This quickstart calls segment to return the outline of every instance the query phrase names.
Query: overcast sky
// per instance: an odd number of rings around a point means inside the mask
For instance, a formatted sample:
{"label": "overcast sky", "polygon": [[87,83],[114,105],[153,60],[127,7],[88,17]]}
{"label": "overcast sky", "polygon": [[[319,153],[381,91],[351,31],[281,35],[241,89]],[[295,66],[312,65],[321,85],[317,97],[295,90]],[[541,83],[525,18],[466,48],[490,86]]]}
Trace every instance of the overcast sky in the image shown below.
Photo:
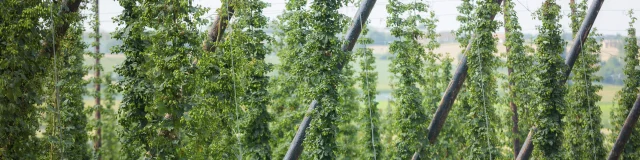
{"label": "overcast sky", "polygon": [[[629,9],[634,9],[636,18],[640,16],[640,0],[606,0],[598,16],[594,25],[602,34],[620,34],[625,35],[629,20],[626,14]],[[456,7],[462,2],[459,0],[423,0],[430,4],[432,10],[434,10],[439,20],[437,30],[440,31],[449,31],[457,29],[460,24],[455,20],[457,13]],[[539,8],[544,0],[514,0],[522,28],[524,33],[538,33],[535,29],[540,22],[532,18],[532,13]],[[101,30],[110,32],[115,30],[117,24],[113,23],[112,17],[116,16],[123,11],[116,0],[100,0],[100,12]],[[385,0],[378,0],[370,16],[371,27],[382,30],[386,30],[386,26],[385,22],[387,15],[385,7],[389,2]],[[286,0],[264,0],[272,5],[264,10],[264,14],[272,20],[283,12]],[[220,0],[194,0],[196,4],[206,7],[211,8],[207,16],[213,20],[215,9],[221,6]],[[569,21],[566,15],[569,13],[568,0],[556,0],[562,7],[563,18],[561,23],[565,31],[569,31]],[[358,5],[350,5],[339,9],[341,13],[348,15],[352,17],[357,10]],[[496,20],[502,21],[502,15],[497,15]],[[640,22],[636,22],[636,26],[640,25]],[[588,5],[590,5],[592,0],[589,0]],[[502,32],[501,28],[498,32]],[[83,12],[88,14],[88,11]],[[582,0],[575,0],[579,2]]]}

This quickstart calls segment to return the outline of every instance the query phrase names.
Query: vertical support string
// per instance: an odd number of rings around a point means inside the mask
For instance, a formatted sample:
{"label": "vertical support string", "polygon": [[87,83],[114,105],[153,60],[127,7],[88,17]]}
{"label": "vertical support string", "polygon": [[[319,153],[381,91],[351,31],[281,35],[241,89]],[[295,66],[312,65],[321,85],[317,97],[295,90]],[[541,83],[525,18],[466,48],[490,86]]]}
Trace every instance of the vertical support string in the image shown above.
{"label": "vertical support string", "polygon": [[[243,159],[243,155],[242,144],[240,136],[239,117],[238,108],[237,91],[237,87],[236,82],[238,79],[237,75],[235,71],[235,61],[236,55],[230,54],[231,56],[231,70],[232,74],[231,79],[232,81],[234,98],[233,98],[235,110],[234,116],[235,114],[235,130],[232,131],[235,133],[233,133],[237,140],[237,147],[239,152],[237,156],[238,160],[242,160]],[[225,11],[227,15],[231,14],[229,10],[229,1],[227,1],[226,5],[226,9]],[[227,23],[231,25],[231,16],[227,16]],[[233,42],[232,40],[233,36],[230,36],[229,42]],[[225,51],[225,47],[223,47],[223,54]],[[221,36],[220,32],[217,36]],[[231,49],[232,54],[233,53],[233,49]],[[222,41],[222,38],[219,39]]]}

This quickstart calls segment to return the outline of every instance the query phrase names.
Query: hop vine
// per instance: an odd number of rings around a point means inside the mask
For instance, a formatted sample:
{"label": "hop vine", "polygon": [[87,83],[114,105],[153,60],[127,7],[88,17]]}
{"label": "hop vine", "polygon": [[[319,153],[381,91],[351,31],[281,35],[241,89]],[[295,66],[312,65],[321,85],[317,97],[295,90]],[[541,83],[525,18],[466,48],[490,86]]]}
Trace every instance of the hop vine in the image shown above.
{"label": "hop vine", "polygon": [[[365,108],[360,109],[359,118],[360,122],[359,123],[361,127],[360,131],[362,135],[359,140],[362,149],[360,157],[371,159],[378,159],[383,157],[384,150],[383,152],[380,136],[380,115],[377,107],[379,103],[375,100],[378,93],[377,89],[377,84],[378,74],[375,70],[375,65],[376,60],[372,53],[374,52],[369,48],[358,48],[354,54],[360,59],[359,63],[361,70],[357,78],[360,82],[360,86],[363,92],[363,93],[360,99]],[[359,39],[358,38],[358,43],[363,45],[370,44],[374,41],[370,38],[364,37]],[[368,27],[369,21],[363,26],[362,35],[365,36],[368,34]]]}
{"label": "hop vine", "polygon": [[498,27],[498,23],[492,20],[490,17],[500,11],[499,5],[490,0],[485,1],[477,1],[477,8],[473,16],[478,18],[475,30],[474,28],[475,37],[472,41],[471,49],[466,55],[468,60],[467,63],[469,67],[468,71],[467,88],[469,95],[468,100],[471,108],[466,116],[468,121],[470,121],[469,129],[465,134],[467,140],[465,145],[470,147],[471,151],[467,155],[469,158],[492,159],[499,156],[498,147],[497,127],[498,123],[498,118],[495,113],[495,108],[497,93],[496,86],[495,71],[498,66],[498,58],[493,54],[497,52],[496,45],[497,41],[493,36]]}
{"label": "hop vine", "polygon": [[[433,57],[428,57],[425,51],[425,47],[418,42],[418,38],[422,38],[426,35],[418,28],[417,24],[430,21],[415,13],[426,13],[429,6],[422,1],[418,2],[403,3],[396,0],[389,0],[389,4],[387,4],[387,11],[390,15],[387,19],[387,25],[391,30],[391,34],[401,39],[392,42],[389,47],[389,51],[394,56],[390,65],[390,70],[394,79],[398,80],[391,85],[395,88],[391,93],[394,98],[393,105],[395,109],[393,117],[395,129],[393,136],[399,136],[393,143],[395,144],[392,157],[403,159],[410,159],[414,152],[425,153],[423,148],[425,144],[424,141],[426,136],[423,132],[426,128],[425,124],[428,118],[422,105],[423,99],[419,86],[424,80],[424,62]],[[400,17],[404,14],[410,14],[405,18]]]}
{"label": "hop vine", "polygon": [[[639,54],[638,49],[638,44],[636,30],[633,25],[637,19],[633,15],[633,10],[629,10],[628,14],[630,19],[629,26],[627,30],[627,36],[625,39],[625,44],[624,48],[625,52],[625,56],[624,60],[626,63],[624,69],[624,73],[627,77],[624,81],[624,86],[617,94],[618,101],[612,113],[612,123],[614,127],[612,133],[620,133],[620,131],[624,123],[626,118],[634,104],[640,87],[640,70],[636,68],[640,65],[638,61]],[[625,146],[625,150],[622,154],[623,159],[635,159],[640,158],[640,151],[633,149],[640,146],[640,135],[636,134],[632,134],[629,140]],[[637,126],[633,128],[633,133],[640,133],[640,130]],[[618,137],[614,134],[613,137]]]}
{"label": "hop vine", "polygon": [[557,22],[560,18],[560,7],[555,0],[546,0],[538,11],[536,11],[537,18],[542,21],[542,26],[539,26],[539,36],[534,40],[537,47],[535,55],[538,63],[536,77],[538,79],[536,92],[538,95],[536,103],[534,124],[538,129],[533,141],[535,146],[533,156],[543,159],[562,159],[562,138],[563,124],[562,120],[565,114],[566,106],[565,98],[566,90],[565,85],[560,83],[564,76],[565,65],[560,55],[563,52],[565,43],[561,37],[561,25]]}

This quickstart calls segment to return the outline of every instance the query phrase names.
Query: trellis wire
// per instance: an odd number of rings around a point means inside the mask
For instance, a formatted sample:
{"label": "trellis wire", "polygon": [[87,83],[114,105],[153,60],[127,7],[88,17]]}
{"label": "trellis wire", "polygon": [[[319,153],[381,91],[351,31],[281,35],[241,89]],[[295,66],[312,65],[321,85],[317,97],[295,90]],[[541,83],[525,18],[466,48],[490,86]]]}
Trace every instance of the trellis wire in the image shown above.
{"label": "trellis wire", "polygon": [[[482,104],[484,112],[485,124],[485,131],[487,146],[489,150],[488,152],[491,160],[493,159],[492,156],[492,146],[489,139],[490,134],[489,127],[490,127],[489,120],[489,116],[487,110],[486,103],[485,84],[483,77],[484,77],[482,71],[484,68],[482,57],[482,55],[478,55],[478,58],[480,63],[479,67],[481,72],[480,71],[480,75],[481,83],[480,84],[482,96]],[[477,29],[479,24],[479,21],[476,21],[476,23],[474,27]],[[478,39],[474,39],[475,42]],[[474,42],[469,42],[472,43]]]}
{"label": "trellis wire", "polygon": [[[584,76],[585,80],[586,87],[585,92],[586,99],[587,101],[587,105],[589,105],[589,109],[588,107],[589,113],[589,119],[592,120],[593,120],[593,106],[590,105],[591,99],[590,95],[589,94],[589,90],[591,86],[590,84],[591,84],[588,77],[586,73],[585,74]],[[581,48],[583,48],[582,52],[583,56],[583,65],[584,69],[587,69],[586,58],[588,57],[586,57],[588,53],[584,49],[584,42],[581,42]],[[595,135],[591,135],[592,143],[592,149],[593,159],[596,160],[596,150],[595,146],[596,144],[595,139]],[[596,128],[593,123],[590,126],[592,130]]]}
{"label": "trellis wire", "polygon": [[[375,141],[374,128],[375,126],[372,119],[373,116],[372,109],[371,107],[367,107],[369,108],[369,119],[371,127],[371,146],[373,151],[374,157],[373,155],[374,160],[377,160],[377,153],[375,145]],[[363,69],[365,73],[365,79],[364,83],[368,83],[368,85],[371,85],[369,81],[369,71],[367,68],[363,68]],[[372,98],[371,96],[367,96],[368,98],[369,104],[372,105],[373,103]],[[363,49],[364,47],[364,52],[366,52],[367,47],[367,43],[364,43]],[[364,61],[367,62],[368,62],[369,58],[369,56],[363,56],[365,57]],[[362,31],[363,26],[363,22],[361,20],[360,22],[360,27]],[[359,15],[360,19],[361,19],[361,15]]]}
{"label": "trellis wire", "polygon": [[[481,82],[481,88],[483,105],[485,122],[485,132],[488,150],[489,149],[491,150],[492,147],[489,138],[489,121],[488,114],[486,106],[486,100],[485,93],[484,82]],[[480,59],[480,70],[482,70],[484,66],[483,65],[482,61],[483,61],[481,56],[479,56],[478,59]],[[493,159],[492,156],[492,151],[489,151],[490,160]],[[481,72],[480,77],[481,81],[483,79],[483,75]]]}
{"label": "trellis wire", "polygon": [[[235,130],[232,131],[236,133],[233,133],[237,140],[237,147],[239,152],[237,155],[238,160],[242,160],[243,159],[243,155],[242,144],[240,136],[239,118],[238,109],[237,94],[236,85],[237,75],[235,71],[235,56],[231,54],[231,63],[232,81],[234,98],[233,98],[235,110]],[[226,5],[226,9],[225,11],[227,15],[231,14],[229,11],[229,3],[232,3],[227,1]],[[232,17],[228,16],[227,21],[228,24],[231,24],[231,18]],[[229,41],[232,42],[232,40],[233,36],[230,36]],[[220,30],[219,28],[219,32],[218,36],[221,36]],[[224,49],[227,47],[223,47],[223,51],[221,52],[225,53]],[[233,49],[231,49],[231,52],[233,52]]]}
{"label": "trellis wire", "polygon": [[[61,120],[61,116],[59,105],[59,88],[57,84],[58,82],[57,56],[56,50],[55,29],[55,20],[53,12],[54,7],[54,3],[53,0],[52,0],[50,4],[50,17],[51,21],[52,39],[52,44],[54,63],[54,100],[56,113],[54,113],[56,117],[52,117],[53,123],[53,135],[56,136],[56,130],[58,130],[57,123],[57,122]],[[61,140],[62,139],[61,135],[58,131],[57,133],[58,139],[57,138],[58,144],[61,150],[59,151],[60,153],[61,158],[63,158],[63,155],[64,145],[59,145],[62,143]],[[50,154],[50,158],[53,159],[53,143],[51,143],[50,148],[51,153]]]}

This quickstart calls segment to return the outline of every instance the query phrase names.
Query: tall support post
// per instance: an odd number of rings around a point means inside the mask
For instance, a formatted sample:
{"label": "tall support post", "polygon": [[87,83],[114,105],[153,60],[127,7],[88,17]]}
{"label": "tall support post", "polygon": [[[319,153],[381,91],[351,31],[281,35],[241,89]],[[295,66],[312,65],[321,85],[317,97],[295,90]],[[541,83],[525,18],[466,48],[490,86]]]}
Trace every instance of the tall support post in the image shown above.
{"label": "tall support post", "polygon": [[633,128],[636,124],[640,115],[640,95],[638,95],[638,96],[634,104],[634,105],[630,111],[616,140],[611,151],[610,152],[608,158],[608,160],[618,160],[621,154],[624,149],[626,144],[629,140],[630,137],[632,133]]}
{"label": "tall support post", "polygon": [[[95,43],[95,55],[94,76],[95,80],[94,81],[95,91],[94,95],[95,101],[95,105],[100,106],[101,104],[101,98],[100,94],[101,88],[101,83],[99,83],[101,67],[100,64],[100,56],[97,55],[100,54],[100,42],[99,21],[99,0],[95,0],[94,5],[94,12],[95,27],[94,25]],[[96,135],[94,145],[94,149],[98,156],[97,159],[99,160],[101,159],[101,155],[99,151],[102,144],[101,127],[102,126],[98,125],[96,131]],[[95,117],[96,121],[100,124],[101,116],[100,110],[101,106],[95,110]]]}
{"label": "tall support post", "polygon": [[[583,47],[584,42],[588,36],[591,28],[603,4],[604,0],[594,0],[591,5],[583,22],[576,36],[573,41],[572,47],[569,53],[570,53],[568,57],[564,63],[568,66],[565,72],[563,79],[560,83],[565,84],[570,74],[571,74],[572,68],[579,55],[582,50],[582,45]],[[523,147],[520,152],[531,152],[534,147],[525,148]],[[635,106],[640,105],[637,100]],[[637,115],[635,119],[637,122]],[[622,148],[624,145],[622,143]],[[622,132],[624,131],[624,127]],[[629,121],[629,119],[626,120]],[[626,121],[625,124],[626,126]]]}
{"label": "tall support post", "polygon": [[[520,149],[520,142],[518,124],[518,110],[517,106],[514,101],[515,96],[516,98],[515,92],[510,92],[514,94],[509,95],[511,99],[509,101],[509,105],[511,110],[513,114],[511,118],[512,120],[512,130],[511,130],[513,137],[512,141],[514,156],[517,156]],[[506,15],[510,15],[507,5],[514,2],[509,0],[505,0],[505,6],[503,12],[505,20],[505,24],[509,21],[510,17]],[[512,66],[509,66],[507,69],[508,73],[507,73],[509,77],[511,77],[513,73],[514,70]],[[513,89],[514,82],[510,80],[508,84],[509,91]],[[510,28],[505,25],[504,30],[506,35],[507,35],[511,34],[509,29]],[[510,53],[511,49],[510,45],[506,45],[506,53]],[[506,58],[511,59],[511,56]]]}
{"label": "tall support post", "polygon": [[[342,46],[342,51],[348,52],[353,50],[358,38],[361,33],[363,25],[367,20],[377,0],[365,0],[361,2],[359,9],[355,15],[353,19],[352,24],[347,33],[345,37],[347,43]],[[298,128],[298,130],[292,141],[288,150],[284,158],[286,160],[293,160],[298,159],[303,150],[302,143],[305,137],[307,127],[308,128],[312,118],[312,113],[318,106],[317,100],[313,100],[309,106],[306,114]],[[344,64],[339,63],[336,67],[339,72],[344,68]]]}
{"label": "tall support post", "polygon": [[534,147],[532,141],[533,136],[537,130],[537,128],[536,127],[532,127],[526,139],[521,148],[521,152],[520,150],[519,153],[516,158],[516,160],[528,160],[532,154],[533,148]]}

